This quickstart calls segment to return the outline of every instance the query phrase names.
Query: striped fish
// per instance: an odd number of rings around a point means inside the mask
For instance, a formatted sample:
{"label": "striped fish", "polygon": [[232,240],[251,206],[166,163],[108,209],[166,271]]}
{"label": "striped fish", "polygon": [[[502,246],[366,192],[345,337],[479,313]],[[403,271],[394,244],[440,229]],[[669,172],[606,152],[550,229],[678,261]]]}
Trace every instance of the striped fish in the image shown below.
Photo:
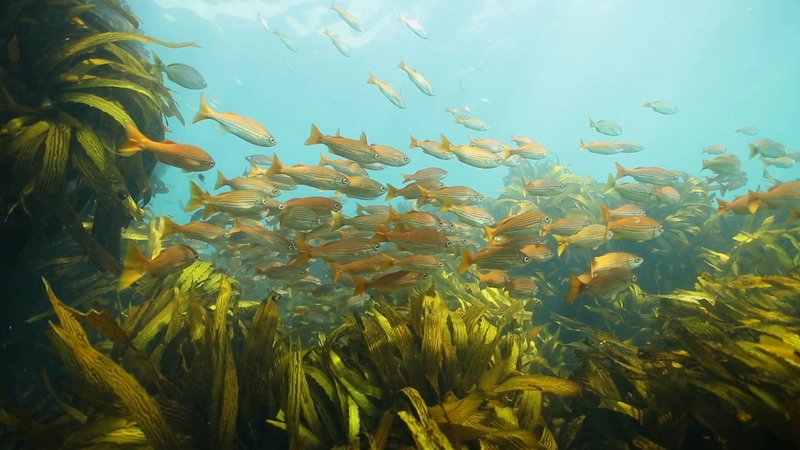
{"label": "striped fish", "polygon": [[271,147],[276,145],[276,140],[268,129],[254,120],[235,113],[226,112],[222,113],[213,110],[203,95],[201,93],[201,100],[200,109],[193,121],[194,124],[201,120],[210,119],[216,121],[222,126],[224,130],[239,137],[248,142],[258,146]]}

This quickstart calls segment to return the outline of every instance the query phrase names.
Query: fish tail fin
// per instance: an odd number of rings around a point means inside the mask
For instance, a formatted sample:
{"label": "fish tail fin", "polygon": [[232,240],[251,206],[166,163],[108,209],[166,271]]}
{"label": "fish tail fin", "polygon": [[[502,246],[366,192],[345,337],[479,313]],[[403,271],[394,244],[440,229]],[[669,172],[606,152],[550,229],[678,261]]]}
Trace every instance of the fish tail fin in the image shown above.
{"label": "fish tail fin", "polygon": [[748,210],[752,215],[758,212],[762,205],[762,202],[759,194],[750,190],[748,193]]}
{"label": "fish tail fin", "polygon": [[152,142],[133,124],[128,124],[126,128],[127,140],[118,150],[118,154],[122,156],[131,156],[143,150],[148,142]]}
{"label": "fish tail fin", "polygon": [[307,241],[305,233],[299,233],[295,241],[295,244],[298,251],[298,255],[296,259],[301,265],[310,259],[313,248]]}
{"label": "fish tail fin", "polygon": [[400,175],[404,178],[403,183],[408,183],[408,182],[413,180],[413,174],[402,174]]}
{"label": "fish tail fin", "polygon": [[186,211],[189,212],[196,210],[203,206],[203,200],[208,194],[200,188],[201,187],[192,181],[190,184],[190,189],[191,197],[186,206]]}
{"label": "fish tail fin", "polygon": [[485,225],[484,229],[487,239],[490,245],[492,244],[496,236],[496,231],[495,229]]}
{"label": "fish tail fin", "polygon": [[266,173],[269,175],[276,175],[282,173],[285,168],[284,164],[281,161],[276,153],[273,157],[273,162],[271,166]]}
{"label": "fish tail fin", "polygon": [[409,148],[414,148],[419,146],[419,140],[412,135],[410,135],[411,142],[410,143]]}
{"label": "fish tail fin", "polygon": [[512,147],[503,145],[503,149],[504,159],[507,160],[512,156]]}
{"label": "fish tail fin", "polygon": [[219,211],[216,208],[211,205],[206,205],[203,210],[203,220],[207,219]]}
{"label": "fish tail fin", "polygon": [[196,123],[202,120],[208,119],[213,112],[212,108],[206,99],[203,94],[201,94],[200,103],[200,107],[197,114],[194,118],[192,123]]}
{"label": "fish tail fin", "polygon": [[340,212],[336,211],[332,211],[331,213],[332,219],[331,227],[331,231],[337,230],[343,226],[344,224],[344,217]]}
{"label": "fish tail fin", "polygon": [[611,189],[614,187],[616,183],[616,179],[610,174],[609,174],[607,182],[605,188],[607,190]]}
{"label": "fish tail fin", "polygon": [[595,126],[595,122],[591,119],[593,118],[589,117],[589,128],[594,128]]}
{"label": "fish tail fin", "polygon": [[397,67],[402,70],[404,70],[408,67],[407,66],[402,58],[401,59],[401,60]]}
{"label": "fish tail fin", "polygon": [[581,138],[580,140],[579,151],[583,152],[587,151],[586,145],[584,141]]}
{"label": "fish tail fin", "polygon": [[389,208],[387,223],[393,223],[401,221],[399,220],[400,213],[390,205]]}
{"label": "fish tail fin", "polygon": [[466,272],[473,263],[473,256],[466,247],[463,251],[462,258],[459,268],[459,274]]}
{"label": "fish tail fin", "polygon": [[439,151],[443,152],[447,152],[451,151],[452,144],[447,137],[443,134],[440,135],[441,139],[441,144],[438,149]]}
{"label": "fish tail fin", "polygon": [[387,183],[387,189],[386,200],[387,202],[398,196],[398,191],[400,190],[389,183]]}
{"label": "fish tail fin", "polygon": [[217,173],[217,180],[215,184],[214,189],[219,189],[224,186],[226,181],[228,181],[227,179],[222,172],[218,168]]}
{"label": "fish tail fin", "polygon": [[304,145],[314,145],[320,143],[323,136],[323,134],[316,125],[312,123],[311,128],[310,135],[305,142]]}
{"label": "fish tail fin", "polygon": [[753,143],[750,143],[749,146],[749,159],[753,159],[756,155],[758,153],[757,148]]}
{"label": "fish tail fin", "polygon": [[123,269],[118,283],[117,290],[120,291],[126,289],[144,276],[146,271],[147,260],[138,247],[134,244],[130,242],[126,256],[123,263]]}
{"label": "fish tail fin", "polygon": [[376,80],[377,80],[376,76],[371,72],[369,72],[369,77],[367,83],[368,84],[376,84]]}
{"label": "fish tail fin", "polygon": [[362,295],[367,290],[369,281],[367,279],[356,277],[351,277],[355,285],[354,296]]}
{"label": "fish tail fin", "polygon": [[553,235],[556,239],[557,243],[557,255],[560,257],[566,251],[568,244],[566,240],[566,238],[558,236],[559,235]]}
{"label": "fish tail fin", "polygon": [[405,18],[403,14],[401,12],[397,17],[398,21],[402,21],[406,19]]}
{"label": "fish tail fin", "polygon": [[650,101],[645,99],[643,103],[643,107],[651,107],[652,105]]}
{"label": "fish tail fin", "polygon": [[577,298],[582,294],[586,286],[575,274],[571,274],[569,282],[570,285],[567,297],[566,298],[566,303],[570,304],[574,303]]}
{"label": "fish tail fin", "polygon": [[421,207],[423,205],[429,200],[429,196],[430,192],[429,190],[421,186],[419,186],[420,194],[417,200],[416,205],[417,207]]}
{"label": "fish tail fin", "polygon": [[335,2],[332,0],[330,8],[330,10],[334,10],[336,9]]}
{"label": "fish tail fin", "polygon": [[341,276],[344,272],[342,268],[342,264],[336,263],[335,262],[330,264],[333,271],[332,278],[333,282],[338,282]]}
{"label": "fish tail fin", "polygon": [[720,198],[717,199],[719,205],[717,213],[716,212],[717,217],[721,217],[722,216],[728,211],[729,207],[729,202],[726,201]]}
{"label": "fish tail fin", "polygon": [[621,163],[615,162],[617,173],[615,177],[615,180],[619,179],[627,175],[629,171],[620,164]]}
{"label": "fish tail fin", "polygon": [[230,235],[232,235],[242,231],[243,226],[241,222],[240,218],[237,217],[234,222],[234,224],[230,230],[229,231]]}
{"label": "fish tail fin", "polygon": [[162,235],[165,238],[174,235],[178,230],[180,226],[169,217],[163,217],[164,229]]}
{"label": "fish tail fin", "polygon": [[441,212],[447,212],[451,211],[453,206],[454,206],[452,201],[448,198],[444,198],[446,199],[443,199],[443,204],[441,208],[440,209]]}
{"label": "fish tail fin", "polygon": [[378,224],[376,227],[376,233],[373,239],[376,242],[387,242],[388,240],[388,235],[389,231],[387,227],[386,226],[382,224]]}

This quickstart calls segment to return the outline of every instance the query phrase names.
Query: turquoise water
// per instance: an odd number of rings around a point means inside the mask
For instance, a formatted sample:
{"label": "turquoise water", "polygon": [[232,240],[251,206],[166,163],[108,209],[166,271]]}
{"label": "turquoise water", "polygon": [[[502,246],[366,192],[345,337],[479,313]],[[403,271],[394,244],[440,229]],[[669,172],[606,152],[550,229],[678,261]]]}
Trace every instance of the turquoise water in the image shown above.
{"label": "turquoise water", "polygon": [[[528,1],[404,2],[352,1],[342,4],[362,20],[364,32],[354,32],[332,11],[327,2],[287,1],[282,2],[157,0],[134,4],[146,33],[170,41],[196,41],[202,48],[172,50],[154,48],[166,63],[181,62],[195,66],[209,81],[205,94],[219,110],[241,113],[265,124],[279,141],[276,147],[263,150],[222,132],[211,121],[189,124],[198,107],[200,94],[171,83],[188,125],[170,122],[172,140],[194,143],[209,150],[226,176],[240,175],[247,167],[245,155],[276,152],[286,164],[316,164],[325,146],[302,146],[313,122],[324,132],[356,137],[364,130],[372,142],[407,150],[413,161],[409,166],[372,173],[374,178],[394,184],[401,182],[399,174],[436,164],[449,170],[448,185],[467,184],[490,196],[496,195],[507,169],[478,170],[453,160],[440,161],[408,147],[410,133],[421,139],[437,139],[442,132],[455,143],[466,143],[467,137],[496,137],[508,143],[512,134],[528,135],[545,145],[576,173],[604,181],[617,160],[627,167],[654,166],[700,174],[702,145],[724,144],[742,159],[751,189],[764,188],[761,161],[747,161],[747,144],[755,138],[734,132],[740,125],[759,127],[759,136],[798,147],[797,119],[800,115],[800,52],[795,51],[800,38],[800,1],[646,1]],[[625,131],[618,139],[637,141],[646,147],[642,153],[605,156],[578,151],[579,140],[612,140],[587,127],[589,118],[615,120]],[[187,175],[168,167],[164,179],[172,191],[149,205],[155,213],[182,217],[181,204],[188,199]],[[470,131],[454,123],[448,107],[469,107],[473,115],[491,123],[491,131]],[[372,85],[366,84],[369,71],[395,86],[406,99],[407,109],[397,109]],[[436,90],[436,97],[425,96],[397,66],[401,59],[427,76]],[[291,37],[300,51],[293,53],[263,28],[256,15],[265,15],[271,27]],[[641,106],[644,99],[670,101],[679,111],[668,117]],[[399,13],[422,22],[430,39],[420,39],[395,18]],[[352,58],[343,57],[322,32],[326,26],[351,46]],[[771,174],[783,180],[798,178],[797,169],[771,169]],[[208,171],[205,186],[211,189],[215,175]],[[726,198],[747,192],[742,188]]]}

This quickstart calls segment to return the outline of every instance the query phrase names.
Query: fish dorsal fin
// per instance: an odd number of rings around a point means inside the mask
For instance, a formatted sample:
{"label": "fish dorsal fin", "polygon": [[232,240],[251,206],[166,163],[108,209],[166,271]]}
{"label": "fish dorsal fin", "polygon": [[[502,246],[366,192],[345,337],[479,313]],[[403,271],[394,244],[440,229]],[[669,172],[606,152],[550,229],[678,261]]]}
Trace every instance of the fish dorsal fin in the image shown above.
{"label": "fish dorsal fin", "polygon": [[359,139],[361,143],[366,144],[368,143],[366,134],[363,130],[360,137],[360,139]]}
{"label": "fish dorsal fin", "polygon": [[340,129],[337,129],[335,136],[339,136],[341,135],[340,133]]}

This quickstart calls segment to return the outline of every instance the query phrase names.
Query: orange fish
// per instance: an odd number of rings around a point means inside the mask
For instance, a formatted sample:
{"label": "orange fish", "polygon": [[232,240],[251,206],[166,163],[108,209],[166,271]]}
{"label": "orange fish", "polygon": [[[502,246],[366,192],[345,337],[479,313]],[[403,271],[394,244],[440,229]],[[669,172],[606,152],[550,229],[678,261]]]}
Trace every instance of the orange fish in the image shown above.
{"label": "orange fish", "polygon": [[225,112],[215,112],[201,93],[201,103],[199,111],[195,117],[193,123],[208,119],[214,120],[222,126],[224,130],[248,142],[258,146],[271,147],[276,145],[276,141],[268,129],[254,120],[235,113]]}
{"label": "orange fish", "polygon": [[153,153],[158,160],[166,164],[183,169],[188,172],[202,172],[214,167],[215,162],[211,156],[201,148],[187,144],[182,144],[171,141],[157,142],[149,139],[133,125],[129,124],[126,130],[128,139],[117,152],[122,156],[132,156],[141,151],[147,151]]}
{"label": "orange fish", "polygon": [[124,261],[123,270],[120,276],[117,289],[121,291],[127,288],[147,274],[158,277],[179,271],[195,262],[198,258],[198,254],[195,250],[188,246],[181,244],[165,248],[156,257],[151,260],[147,259],[136,245],[131,243]]}

